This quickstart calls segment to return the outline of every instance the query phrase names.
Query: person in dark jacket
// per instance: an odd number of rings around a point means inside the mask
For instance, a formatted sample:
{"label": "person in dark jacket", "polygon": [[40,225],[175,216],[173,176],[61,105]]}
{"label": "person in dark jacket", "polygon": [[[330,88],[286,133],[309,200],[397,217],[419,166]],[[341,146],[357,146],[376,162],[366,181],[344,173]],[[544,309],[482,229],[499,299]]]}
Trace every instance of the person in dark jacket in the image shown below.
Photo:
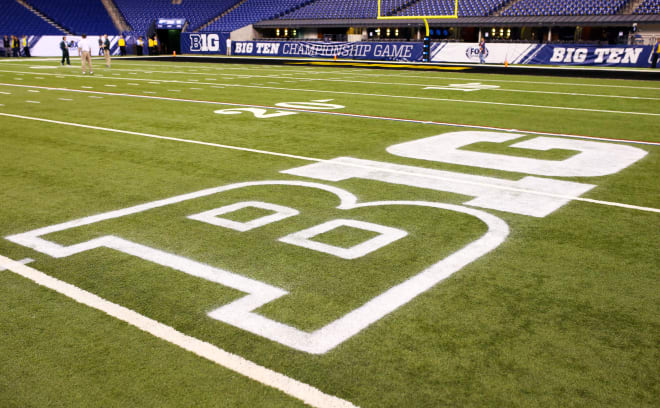
{"label": "person in dark jacket", "polygon": [[4,55],[5,57],[9,57],[10,56],[10,52],[11,46],[9,37],[6,34],[3,39]]}
{"label": "person in dark jacket", "polygon": [[60,48],[62,52],[62,56],[61,65],[64,65],[65,59],[67,63],[67,65],[71,65],[70,63],[69,48],[68,44],[66,40],[66,36],[64,36],[63,38],[62,36],[62,40],[60,43]]}

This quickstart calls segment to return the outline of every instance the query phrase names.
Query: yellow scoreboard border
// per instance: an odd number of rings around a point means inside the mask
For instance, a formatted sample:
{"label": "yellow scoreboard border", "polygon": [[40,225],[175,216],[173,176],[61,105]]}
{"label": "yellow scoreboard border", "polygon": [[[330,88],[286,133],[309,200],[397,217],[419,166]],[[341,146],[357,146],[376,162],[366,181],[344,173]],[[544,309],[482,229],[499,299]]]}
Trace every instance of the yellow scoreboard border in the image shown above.
{"label": "yellow scoreboard border", "polygon": [[431,19],[458,19],[458,0],[455,0],[454,14],[450,15],[435,15],[413,16],[381,16],[381,4],[382,0],[378,0],[378,12],[377,19],[382,20],[388,20],[411,19],[420,19],[424,20]]}

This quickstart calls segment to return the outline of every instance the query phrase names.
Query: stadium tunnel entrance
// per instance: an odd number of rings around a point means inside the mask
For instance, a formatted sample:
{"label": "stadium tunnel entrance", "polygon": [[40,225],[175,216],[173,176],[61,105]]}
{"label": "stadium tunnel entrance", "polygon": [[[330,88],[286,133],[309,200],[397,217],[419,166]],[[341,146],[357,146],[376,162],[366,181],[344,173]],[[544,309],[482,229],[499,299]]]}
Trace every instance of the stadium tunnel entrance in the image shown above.
{"label": "stadium tunnel entrance", "polygon": [[181,54],[181,29],[157,29],[156,33],[160,47],[160,51],[161,53],[170,55],[174,52],[179,55]]}

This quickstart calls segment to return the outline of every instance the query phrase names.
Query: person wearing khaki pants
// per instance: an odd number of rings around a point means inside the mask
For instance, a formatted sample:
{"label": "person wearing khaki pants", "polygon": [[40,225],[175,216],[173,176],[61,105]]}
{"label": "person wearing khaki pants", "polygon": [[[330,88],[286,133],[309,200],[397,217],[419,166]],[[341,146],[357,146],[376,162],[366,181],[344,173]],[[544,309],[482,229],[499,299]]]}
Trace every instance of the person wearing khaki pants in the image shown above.
{"label": "person wearing khaki pants", "polygon": [[91,48],[91,44],[87,38],[86,34],[82,34],[82,39],[79,41],[78,46],[79,54],[81,58],[82,69],[82,73],[85,74],[86,66],[88,71],[90,75],[93,74],[92,67],[91,53],[92,49]]}

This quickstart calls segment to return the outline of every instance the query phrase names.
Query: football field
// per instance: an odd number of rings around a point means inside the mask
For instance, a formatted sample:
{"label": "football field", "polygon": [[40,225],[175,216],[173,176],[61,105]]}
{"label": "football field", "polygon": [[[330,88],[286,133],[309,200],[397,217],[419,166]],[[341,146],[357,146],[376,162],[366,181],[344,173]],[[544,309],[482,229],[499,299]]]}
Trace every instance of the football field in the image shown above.
{"label": "football field", "polygon": [[82,75],[76,58],[71,67],[60,67],[58,59],[0,60],[0,407],[536,407],[658,407],[660,401],[660,83],[656,81],[480,74],[453,69],[428,72],[297,65],[264,65],[114,60],[110,70],[96,59],[94,75]]}

